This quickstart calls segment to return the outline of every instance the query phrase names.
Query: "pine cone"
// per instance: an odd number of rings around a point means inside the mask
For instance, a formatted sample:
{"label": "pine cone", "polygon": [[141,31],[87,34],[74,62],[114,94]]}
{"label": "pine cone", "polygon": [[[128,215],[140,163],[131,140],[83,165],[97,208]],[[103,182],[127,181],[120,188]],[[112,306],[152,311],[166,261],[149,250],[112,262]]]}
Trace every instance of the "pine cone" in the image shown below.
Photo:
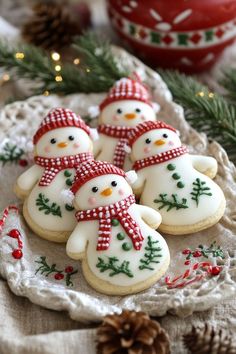
{"label": "pine cone", "polygon": [[197,328],[193,326],[192,331],[189,333],[183,336],[183,341],[186,348],[189,349],[190,353],[197,354],[236,354],[236,343],[234,339],[230,336],[229,336],[221,330],[217,331],[212,327],[205,323],[205,327],[201,328]]}
{"label": "pine cone", "polygon": [[58,50],[71,44],[73,37],[81,33],[80,27],[72,18],[67,8],[63,5],[52,2],[42,2],[38,1],[33,8],[34,15],[25,24],[22,29],[22,34],[24,38],[27,42],[43,48],[47,50]]}
{"label": "pine cone", "polygon": [[149,316],[143,312],[139,312],[124,310],[120,315],[116,314],[106,316],[103,322],[97,331],[97,354],[166,354],[170,353],[170,345],[168,336],[165,331],[158,322],[151,320]]}

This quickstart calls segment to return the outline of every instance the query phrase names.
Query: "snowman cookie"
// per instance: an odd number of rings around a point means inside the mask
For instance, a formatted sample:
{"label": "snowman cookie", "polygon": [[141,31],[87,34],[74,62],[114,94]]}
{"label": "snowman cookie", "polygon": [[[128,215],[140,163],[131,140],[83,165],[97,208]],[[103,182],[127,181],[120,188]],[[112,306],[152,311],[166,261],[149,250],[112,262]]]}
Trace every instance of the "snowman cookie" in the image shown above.
{"label": "snowman cookie", "polygon": [[113,295],[124,295],[138,292],[146,289],[158,281],[168,268],[170,257],[168,247],[163,237],[155,231],[161,221],[161,215],[156,211],[143,205],[137,205],[131,187],[126,180],[127,176],[124,171],[109,163],[98,161],[87,161],[77,172],[75,180],[71,190],[75,194],[74,205],[77,210],[76,216],[78,224],[69,238],[66,248],[68,256],[74,259],[82,260],[82,267],[85,278],[92,287],[101,293]]}
{"label": "snowman cookie", "polygon": [[92,151],[92,142],[90,136],[91,132],[88,126],[84,123],[82,119],[70,110],[62,108],[56,108],[50,112],[43,120],[33,139],[35,147],[35,164],[18,178],[15,187],[15,191],[18,197],[24,199],[23,214],[28,224],[36,234],[48,240],[58,242],[65,242],[76,224],[75,213],[74,208],[67,204],[63,195],[70,189],[75,174],[75,170],[84,162],[93,158]]}
{"label": "snowman cookie", "polygon": [[99,127],[98,125],[99,138],[95,143],[94,150],[94,154],[97,160],[107,161],[126,171],[130,169],[131,163],[126,151],[127,141],[128,135],[135,126],[142,122],[149,120],[153,121],[156,120],[156,107],[159,105],[151,103],[148,89],[138,80],[133,80],[129,78],[123,78],[116,83],[100,106]]}
{"label": "snowman cookie", "polygon": [[170,234],[177,235],[192,233],[205,229],[217,223],[224,213],[226,204],[224,194],[218,185],[212,181],[217,172],[217,162],[213,157],[189,155],[186,147],[182,145],[176,130],[172,127],[160,121],[158,122],[146,122],[137,126],[130,134],[129,144],[131,148],[131,155],[134,162],[133,168],[137,172],[138,178],[133,187],[136,195],[140,197],[141,204],[154,208],[160,212],[162,217],[162,223],[159,230]]}

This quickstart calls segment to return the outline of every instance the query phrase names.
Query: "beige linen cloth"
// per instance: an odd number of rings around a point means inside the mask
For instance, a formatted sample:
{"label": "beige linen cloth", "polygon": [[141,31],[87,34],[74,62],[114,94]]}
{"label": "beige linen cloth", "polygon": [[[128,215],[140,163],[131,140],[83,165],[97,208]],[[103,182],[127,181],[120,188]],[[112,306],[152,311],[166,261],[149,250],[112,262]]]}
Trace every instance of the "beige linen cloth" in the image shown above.
{"label": "beige linen cloth", "polygon": [[[33,304],[27,298],[16,297],[10,290],[5,280],[0,279],[0,312],[1,316],[0,325],[0,354],[95,354],[95,348],[96,330],[89,327],[69,319],[66,313],[48,310]],[[217,306],[209,311],[197,313],[185,319],[170,315],[158,319],[161,324],[169,334],[172,344],[172,353],[184,354],[188,352],[184,350],[181,339],[182,335],[190,330],[192,325],[202,325],[204,321],[221,328],[231,329],[235,334],[236,330],[236,299]]]}

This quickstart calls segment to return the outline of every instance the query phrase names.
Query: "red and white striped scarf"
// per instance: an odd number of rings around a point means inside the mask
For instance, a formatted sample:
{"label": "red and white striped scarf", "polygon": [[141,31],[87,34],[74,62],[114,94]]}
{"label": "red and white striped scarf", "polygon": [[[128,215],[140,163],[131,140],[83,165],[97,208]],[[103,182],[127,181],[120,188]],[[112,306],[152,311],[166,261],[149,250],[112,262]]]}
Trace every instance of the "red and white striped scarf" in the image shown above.
{"label": "red and white striped scarf", "polygon": [[79,166],[84,162],[89,161],[87,160],[93,159],[93,154],[90,152],[86,152],[84,153],[80,153],[80,154],[62,157],[52,158],[46,158],[38,156],[34,159],[36,164],[45,168],[45,170],[39,182],[39,186],[46,186],[50,185],[50,184],[59,172],[65,169],[75,168]]}
{"label": "red and white striped scarf", "polygon": [[117,145],[116,145],[114,154],[113,163],[116,167],[123,168],[124,166],[125,158],[126,154],[125,147],[128,143],[128,137],[129,133],[135,128],[130,127],[120,126],[105,125],[104,123],[104,125],[100,125],[98,128],[98,132],[102,134],[106,135],[110,137],[117,138],[119,139]]}
{"label": "red and white striped scarf", "polygon": [[133,244],[134,250],[140,250],[144,239],[142,235],[141,231],[137,223],[131,216],[128,211],[130,206],[135,203],[135,199],[134,195],[131,195],[126,198],[120,201],[110,205],[106,206],[83,211],[79,211],[75,214],[78,221],[82,221],[99,220],[99,227],[97,249],[99,251],[103,251],[108,249],[111,241],[112,219],[117,219],[120,223],[131,240]]}
{"label": "red and white striped scarf", "polygon": [[188,151],[186,147],[187,146],[182,146],[177,148],[176,148],[162,153],[139,160],[138,160],[134,163],[133,168],[135,171],[154,165],[163,163],[175,158],[176,158],[189,152]]}

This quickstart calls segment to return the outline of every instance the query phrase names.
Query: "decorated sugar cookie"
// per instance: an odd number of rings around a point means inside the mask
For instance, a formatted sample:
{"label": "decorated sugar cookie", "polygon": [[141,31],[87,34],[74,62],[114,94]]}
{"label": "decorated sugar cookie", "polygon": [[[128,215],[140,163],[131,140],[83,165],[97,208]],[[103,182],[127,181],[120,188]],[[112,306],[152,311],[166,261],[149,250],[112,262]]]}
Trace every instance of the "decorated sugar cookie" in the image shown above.
{"label": "decorated sugar cookie", "polygon": [[85,278],[92,287],[105,294],[120,295],[135,293],[146,289],[152,285],[164,274],[168,267],[170,258],[167,244],[161,235],[155,231],[161,221],[161,215],[156,211],[143,205],[137,205],[131,188],[126,179],[127,175],[122,170],[107,162],[89,161],[78,170],[72,189],[75,196],[74,205],[77,210],[76,216],[78,224],[68,240],[66,249],[69,257],[82,260],[82,267]]}
{"label": "decorated sugar cookie", "polygon": [[16,194],[24,200],[23,214],[26,220],[29,225],[36,234],[46,239],[57,242],[65,242],[76,224],[75,213],[74,208],[67,204],[63,195],[70,189],[75,173],[75,169],[79,167],[83,162],[93,158],[92,151],[91,131],[81,118],[68,109],[60,108],[56,108],[45,117],[40,126],[33,139],[35,147],[35,164],[18,178],[15,188]]}
{"label": "decorated sugar cookie", "polygon": [[99,125],[98,129],[100,138],[95,142],[94,153],[95,157],[99,160],[111,162],[118,167],[127,171],[131,167],[131,163],[129,157],[126,152],[127,138],[130,131],[138,124],[147,120],[155,121],[156,117],[155,110],[157,105],[151,102],[149,93],[146,87],[138,80],[133,80],[129,78],[123,78],[116,83],[100,106],[100,110]]}
{"label": "decorated sugar cookie", "polygon": [[160,121],[158,122],[146,122],[137,126],[131,133],[129,142],[132,149],[131,153],[134,163],[133,167],[137,173],[138,178],[133,187],[135,192],[140,198],[141,203],[150,207],[154,208],[160,212],[162,216],[162,222],[160,230],[170,234],[186,234],[196,232],[209,227],[217,223],[224,213],[225,207],[225,199],[222,191],[216,183],[212,181],[217,172],[217,163],[214,158],[205,156],[189,155],[186,147],[182,145],[176,130],[172,127]]}

